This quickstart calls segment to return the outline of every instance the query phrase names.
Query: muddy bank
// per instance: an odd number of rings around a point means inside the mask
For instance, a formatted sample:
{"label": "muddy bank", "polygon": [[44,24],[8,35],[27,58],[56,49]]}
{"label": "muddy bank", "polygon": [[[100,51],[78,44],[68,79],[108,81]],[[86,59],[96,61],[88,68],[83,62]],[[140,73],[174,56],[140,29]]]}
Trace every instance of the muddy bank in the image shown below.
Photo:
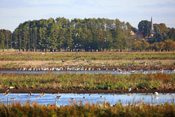
{"label": "muddy bank", "polygon": [[[8,92],[13,93],[30,93],[28,92],[37,93],[43,93],[41,92],[50,93],[59,93],[57,92],[62,93],[118,93],[120,94],[125,93],[129,93],[128,90],[67,90],[51,89],[12,89]],[[132,89],[131,93],[152,93],[156,92],[163,93],[175,93],[175,89]],[[3,93],[7,90],[5,89],[0,89],[0,93]]]}

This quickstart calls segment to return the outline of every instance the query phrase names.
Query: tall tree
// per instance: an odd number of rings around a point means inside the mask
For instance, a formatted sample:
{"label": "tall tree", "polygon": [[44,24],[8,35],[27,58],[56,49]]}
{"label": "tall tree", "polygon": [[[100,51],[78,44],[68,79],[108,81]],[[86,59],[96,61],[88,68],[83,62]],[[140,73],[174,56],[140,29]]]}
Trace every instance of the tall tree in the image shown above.
{"label": "tall tree", "polygon": [[24,25],[23,29],[23,33],[22,31],[23,35],[23,42],[22,46],[23,44],[23,49],[27,49],[29,52],[29,49],[27,45],[29,44],[28,41],[29,43],[28,39],[29,39],[28,35],[29,37],[29,26],[28,22]]}
{"label": "tall tree", "polygon": [[47,30],[46,27],[41,28],[40,26],[39,33],[39,39],[40,37],[39,42],[40,49],[45,51],[46,53],[46,49],[48,48],[48,41],[46,35],[47,31],[46,33]]}
{"label": "tall tree", "polygon": [[143,33],[143,37],[149,37],[150,35],[151,23],[150,22],[146,20],[141,20],[143,21],[139,22],[138,26],[138,30]]}
{"label": "tall tree", "polygon": [[0,48],[3,49],[3,53],[4,51],[5,41],[5,37],[2,31],[0,29]]}
{"label": "tall tree", "polygon": [[169,39],[170,40],[165,40],[165,49],[168,51],[175,50],[175,42],[174,41]]}
{"label": "tall tree", "polygon": [[34,53],[37,49],[37,41],[38,43],[37,36],[37,29],[39,28],[35,27],[33,30],[33,38],[34,36],[33,40],[34,38],[33,43],[33,47]]}

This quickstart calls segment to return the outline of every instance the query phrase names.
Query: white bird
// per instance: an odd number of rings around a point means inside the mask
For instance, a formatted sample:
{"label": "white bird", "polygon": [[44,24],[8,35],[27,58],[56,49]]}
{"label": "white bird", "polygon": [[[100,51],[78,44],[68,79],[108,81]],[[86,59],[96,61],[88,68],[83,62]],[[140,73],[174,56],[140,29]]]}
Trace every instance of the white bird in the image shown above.
{"label": "white bird", "polygon": [[155,92],[155,95],[158,96],[159,95],[158,92]]}
{"label": "white bird", "polygon": [[16,87],[11,86],[8,88],[12,89]]}
{"label": "white bird", "polygon": [[128,88],[128,92],[131,92],[131,88]]}
{"label": "white bird", "polygon": [[9,90],[14,88],[16,87],[11,86],[6,89],[6,93],[10,91]]}

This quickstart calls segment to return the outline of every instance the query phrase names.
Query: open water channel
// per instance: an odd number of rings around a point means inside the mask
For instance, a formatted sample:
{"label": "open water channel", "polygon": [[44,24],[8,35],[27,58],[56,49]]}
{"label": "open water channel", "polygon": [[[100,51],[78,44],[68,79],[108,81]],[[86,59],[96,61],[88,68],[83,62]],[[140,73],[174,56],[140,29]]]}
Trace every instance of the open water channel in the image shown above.
{"label": "open water channel", "polygon": [[22,104],[23,104],[27,102],[33,103],[31,102],[37,102],[38,104],[42,104],[46,105],[51,104],[57,104],[57,106],[64,105],[68,105],[72,104],[71,102],[77,101],[78,104],[80,101],[81,100],[84,105],[87,102],[91,104],[92,103],[97,103],[101,104],[106,102],[104,101],[111,103],[109,104],[114,105],[117,103],[122,103],[123,105],[132,104],[134,103],[139,104],[140,100],[142,103],[157,104],[162,104],[166,103],[175,104],[175,93],[170,93],[164,94],[160,93],[157,97],[155,94],[149,93],[150,94],[142,93],[136,93],[118,94],[77,94],[69,93],[67,94],[65,93],[57,95],[61,98],[56,100],[56,94],[45,94],[45,96],[40,96],[40,94],[38,93],[34,93],[36,94],[29,95],[26,93],[16,94],[18,93],[11,93],[7,95],[9,96],[4,96],[1,92],[0,95],[0,103],[9,104],[11,104],[11,102],[18,102]]}

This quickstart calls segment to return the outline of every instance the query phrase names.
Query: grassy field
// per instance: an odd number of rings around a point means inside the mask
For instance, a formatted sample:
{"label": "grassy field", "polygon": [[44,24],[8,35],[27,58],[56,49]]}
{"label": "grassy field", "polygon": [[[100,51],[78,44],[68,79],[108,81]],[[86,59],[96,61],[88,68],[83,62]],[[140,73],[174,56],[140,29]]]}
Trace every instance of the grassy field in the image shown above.
{"label": "grassy field", "polygon": [[175,65],[175,53],[173,52],[59,52],[53,53],[29,52],[31,53],[25,52],[21,53],[7,52],[0,52],[0,68],[11,68],[28,67],[33,66],[31,67],[50,66],[60,66],[73,65],[94,66],[102,66],[100,65],[104,64],[107,66],[116,66],[135,65],[143,65],[143,63],[146,63],[146,65],[153,65],[157,64],[162,65]]}
{"label": "grassy field", "polygon": [[1,52],[0,55],[0,60],[153,60],[160,59],[158,60],[171,59],[175,59],[175,53],[173,52],[58,52],[52,53],[30,52],[17,53],[11,52],[4,52],[6,53]]}
{"label": "grassy field", "polygon": [[32,75],[9,74],[0,74],[1,79],[0,82],[1,89],[5,89],[10,86],[14,86],[14,87],[18,88],[19,91],[23,89],[28,90],[42,89],[44,91],[50,89],[60,90],[64,92],[65,91],[69,91],[73,92],[78,91],[92,91],[105,90],[109,91],[122,90],[126,90],[131,87],[133,88],[131,89],[144,89],[148,90],[155,89],[170,89],[174,90],[175,86],[175,74],[163,74],[157,73],[159,74],[149,74],[145,75],[141,74],[123,75],[100,74],[63,74],[59,75],[55,74]]}
{"label": "grassy field", "polygon": [[175,105],[166,103],[158,106],[156,104],[156,106],[148,104],[144,104],[140,103],[139,105],[134,104],[132,105],[124,106],[121,104],[117,104],[114,106],[110,106],[110,104],[108,103],[100,105],[98,104],[91,104],[87,103],[84,105],[83,106],[80,100],[80,104],[78,104],[75,102],[71,105],[57,107],[56,105],[40,105],[36,103],[34,103],[31,105],[28,103],[22,105],[19,103],[12,103],[12,105],[11,106],[7,106],[3,104],[0,104],[0,116],[5,117],[14,117],[29,116],[36,117],[34,116],[41,117],[57,117],[55,116],[64,117],[110,117],[108,116],[113,117],[119,116],[124,117],[163,117],[168,116],[166,117],[171,117],[175,116]]}
{"label": "grassy field", "polygon": [[155,61],[147,60],[135,60],[133,63],[133,60],[91,60],[90,62],[84,61],[79,61],[69,60],[64,62],[64,63],[61,61],[50,61],[52,60],[45,61],[47,60],[41,61],[37,60],[27,61],[22,60],[18,61],[14,61],[2,60],[4,61],[0,61],[0,68],[14,68],[31,67],[52,67],[69,66],[100,66],[104,65],[109,67],[124,66],[130,65],[143,66],[143,67],[146,66],[142,63],[146,63],[146,65],[152,65],[150,66],[159,65],[174,66],[175,60],[153,60]]}

